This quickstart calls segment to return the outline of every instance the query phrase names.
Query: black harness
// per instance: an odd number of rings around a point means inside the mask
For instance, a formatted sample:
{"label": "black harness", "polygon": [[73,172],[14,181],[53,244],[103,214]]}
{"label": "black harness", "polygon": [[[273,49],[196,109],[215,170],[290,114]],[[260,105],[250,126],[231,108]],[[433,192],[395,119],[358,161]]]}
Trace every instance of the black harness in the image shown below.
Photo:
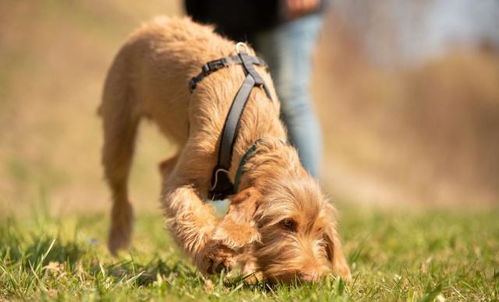
{"label": "black harness", "polygon": [[246,76],[241,86],[235,96],[233,100],[225,121],[221,135],[220,144],[218,155],[218,161],[212,172],[211,187],[209,194],[209,198],[213,200],[223,199],[235,193],[234,185],[230,180],[229,173],[234,145],[237,137],[241,117],[248,100],[251,92],[254,87],[262,87],[269,99],[272,100],[271,94],[267,86],[264,81],[255,69],[254,65],[267,66],[261,58],[254,56],[249,56],[245,50],[238,50],[242,46],[247,49],[245,43],[238,43],[236,47],[238,55],[223,58],[209,62],[202,66],[202,71],[190,80],[189,85],[192,94],[197,85],[203,78],[216,71],[234,64],[241,65]]}

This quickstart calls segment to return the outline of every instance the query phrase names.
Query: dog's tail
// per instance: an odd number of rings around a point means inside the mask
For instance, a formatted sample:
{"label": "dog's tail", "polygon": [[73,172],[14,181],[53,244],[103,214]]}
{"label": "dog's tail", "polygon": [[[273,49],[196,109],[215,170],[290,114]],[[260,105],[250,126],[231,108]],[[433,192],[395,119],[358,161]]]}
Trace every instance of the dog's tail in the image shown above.
{"label": "dog's tail", "polygon": [[133,210],[128,198],[128,179],[134,151],[135,140],[140,118],[130,82],[131,78],[127,55],[127,45],[117,55],[108,73],[105,84],[101,104],[98,111],[103,120],[104,142],[102,153],[102,161],[107,181],[111,190],[113,203],[111,217],[111,224],[108,243],[108,247],[112,254],[116,254],[118,250],[128,247],[131,238],[133,219]]}

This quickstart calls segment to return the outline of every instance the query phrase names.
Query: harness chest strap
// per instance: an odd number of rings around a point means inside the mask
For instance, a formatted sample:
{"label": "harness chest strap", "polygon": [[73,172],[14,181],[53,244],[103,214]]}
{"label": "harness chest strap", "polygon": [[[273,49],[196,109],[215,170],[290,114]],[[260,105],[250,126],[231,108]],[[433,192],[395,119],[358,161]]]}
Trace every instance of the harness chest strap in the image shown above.
{"label": "harness chest strap", "polygon": [[[239,187],[241,178],[243,173],[247,170],[245,170],[245,165],[254,154],[257,150],[258,144],[259,144],[269,140],[266,140],[271,138],[258,138],[254,143],[243,155],[239,163],[239,165],[236,171],[235,177],[234,180],[234,191],[237,192]],[[288,145],[286,141],[281,139],[276,140],[282,145],[284,146]]]}
{"label": "harness chest strap", "polygon": [[[239,129],[241,117],[252,90],[255,86],[262,87],[270,100],[272,100],[270,92],[264,81],[253,66],[256,65],[266,66],[261,58],[250,56],[244,51],[239,51],[237,55],[216,60],[209,62],[202,67],[202,71],[189,82],[189,87],[192,92],[203,78],[215,71],[233,64],[241,64],[246,76],[233,100],[228,113],[222,130],[218,155],[218,161],[213,170],[211,183],[212,187],[209,193],[209,198],[214,200],[219,199],[223,199],[227,196],[235,193],[235,187],[230,180],[229,175],[234,145],[236,140]],[[236,180],[238,181],[239,175]]]}

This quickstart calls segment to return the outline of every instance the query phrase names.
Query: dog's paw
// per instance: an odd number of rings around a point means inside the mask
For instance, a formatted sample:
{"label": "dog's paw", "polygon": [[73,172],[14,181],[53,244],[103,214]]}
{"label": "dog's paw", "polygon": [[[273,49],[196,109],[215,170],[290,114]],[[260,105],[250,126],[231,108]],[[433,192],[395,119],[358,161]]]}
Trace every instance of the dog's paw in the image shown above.
{"label": "dog's paw", "polygon": [[208,274],[213,274],[220,273],[223,269],[227,272],[231,271],[235,266],[237,262],[237,253],[233,250],[223,245],[218,242],[214,242],[208,247],[206,252],[203,258],[203,270]]}
{"label": "dog's paw", "polygon": [[260,235],[253,223],[244,224],[240,224],[236,223],[229,217],[225,217],[217,226],[212,237],[212,239],[220,242],[224,245],[233,249],[236,250],[240,249],[250,244],[260,240]]}
{"label": "dog's paw", "polygon": [[126,203],[115,204],[112,210],[111,223],[108,240],[108,248],[111,253],[116,256],[119,251],[127,248],[130,244],[132,233],[133,225],[133,211],[132,207],[130,203],[126,202]]}

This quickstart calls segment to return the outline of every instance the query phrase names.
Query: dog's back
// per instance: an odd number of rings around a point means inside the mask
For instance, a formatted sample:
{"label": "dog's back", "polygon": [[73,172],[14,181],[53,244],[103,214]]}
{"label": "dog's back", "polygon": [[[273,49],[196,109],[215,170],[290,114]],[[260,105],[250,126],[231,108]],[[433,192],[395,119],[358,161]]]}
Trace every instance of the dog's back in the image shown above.
{"label": "dog's back", "polygon": [[186,18],[179,18],[157,17],[152,21],[143,25],[139,29],[132,33],[117,55],[109,72],[105,85],[101,110],[102,116],[107,116],[109,111],[116,111],[117,106],[122,108],[119,112],[114,112],[118,119],[125,120],[130,119],[134,120],[144,116],[151,118],[168,137],[178,143],[183,144],[187,137],[188,117],[187,106],[190,96],[187,86],[189,79],[198,72],[204,63],[230,53],[234,48],[233,43],[213,33],[211,27],[199,25]]}

